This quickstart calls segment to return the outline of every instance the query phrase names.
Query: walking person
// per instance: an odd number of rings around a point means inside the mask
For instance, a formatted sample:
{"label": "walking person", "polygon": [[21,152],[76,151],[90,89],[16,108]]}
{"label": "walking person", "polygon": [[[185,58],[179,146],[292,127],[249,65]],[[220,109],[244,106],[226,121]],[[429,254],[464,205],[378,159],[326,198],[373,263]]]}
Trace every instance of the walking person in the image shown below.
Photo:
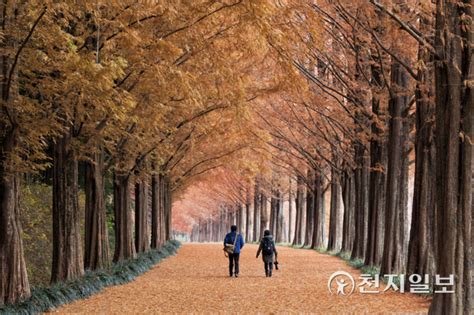
{"label": "walking person", "polygon": [[238,277],[239,275],[239,264],[240,252],[244,245],[243,238],[241,234],[237,233],[237,226],[232,224],[231,228],[231,232],[227,233],[224,239],[224,251],[228,254],[229,262],[229,274],[231,278],[233,276]]}
{"label": "walking person", "polygon": [[264,230],[264,236],[261,241],[256,255],[257,259],[262,251],[262,257],[264,264],[265,271],[266,277],[272,277],[273,264],[275,260],[276,268],[278,263],[277,260],[277,252],[276,248],[275,243],[269,230]]}

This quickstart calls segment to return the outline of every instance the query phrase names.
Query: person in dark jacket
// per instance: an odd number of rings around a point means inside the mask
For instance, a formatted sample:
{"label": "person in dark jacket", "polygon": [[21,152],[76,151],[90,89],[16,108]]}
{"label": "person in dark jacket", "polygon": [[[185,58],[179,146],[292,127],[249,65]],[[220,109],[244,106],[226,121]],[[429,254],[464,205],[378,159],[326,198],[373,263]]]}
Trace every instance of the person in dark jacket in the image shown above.
{"label": "person in dark jacket", "polygon": [[275,243],[269,230],[264,230],[264,236],[261,241],[256,255],[257,259],[262,251],[262,257],[264,264],[265,271],[266,277],[272,277],[273,264],[275,258],[275,264],[277,261],[277,256],[278,254],[276,248]]}
{"label": "person in dark jacket", "polygon": [[229,272],[231,278],[233,276],[238,277],[239,275],[239,262],[240,252],[244,245],[243,238],[241,234],[237,233],[237,226],[232,224],[231,228],[231,232],[226,235],[224,239],[224,247],[226,243],[227,244],[235,244],[233,253],[228,255],[229,261]]}

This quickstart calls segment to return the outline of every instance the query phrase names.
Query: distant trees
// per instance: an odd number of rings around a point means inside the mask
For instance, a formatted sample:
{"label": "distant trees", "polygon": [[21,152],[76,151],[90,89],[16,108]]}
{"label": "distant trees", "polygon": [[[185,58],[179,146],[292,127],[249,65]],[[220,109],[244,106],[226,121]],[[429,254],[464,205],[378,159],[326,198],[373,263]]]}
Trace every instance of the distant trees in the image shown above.
{"label": "distant trees", "polygon": [[[279,64],[297,71],[300,76],[287,78],[283,93],[276,93],[261,101],[263,108],[255,109],[256,124],[267,137],[257,136],[256,140],[272,155],[270,172],[281,172],[296,182],[294,205],[290,193],[286,199],[290,200],[287,232],[293,234],[292,245],[306,245],[350,252],[352,259],[360,259],[367,265],[379,268],[381,274],[401,273],[455,276],[456,294],[435,294],[429,313],[435,314],[472,312],[472,246],[473,242],[472,223],[472,110],[471,89],[472,1],[372,1],[321,1],[311,4],[314,16],[306,11],[305,19],[289,18],[293,22],[289,37],[299,34],[298,45],[270,36],[268,42],[279,57]],[[311,34],[311,28],[299,27],[301,21],[317,21],[320,35]],[[329,212],[326,217],[324,198],[330,195]],[[409,196],[413,184],[413,200]],[[307,241],[312,233],[312,242]]]}
{"label": "distant trees", "polygon": [[[434,296],[430,313],[469,313],[472,309],[472,139],[472,1],[334,1],[228,1],[211,3],[201,0],[189,4],[130,1],[109,3],[30,1],[20,3],[0,2],[0,44],[2,48],[0,94],[0,304],[17,302],[30,294],[23,252],[19,191],[24,175],[46,170],[51,173],[53,238],[52,282],[75,279],[89,269],[107,267],[111,250],[115,262],[158,247],[172,237],[172,220],[180,227],[192,226],[191,240],[220,242],[230,223],[237,223],[247,241],[257,241],[268,227],[279,242],[346,252],[367,265],[380,268],[380,273],[456,274],[456,294]],[[105,180],[110,180],[113,187],[113,216],[115,247],[109,249],[105,197]],[[79,192],[84,187],[85,209],[79,208]],[[79,219],[83,210],[85,219],[83,236]],[[413,200],[409,197],[413,181]]]}
{"label": "distant trees", "polygon": [[[237,1],[210,4],[206,0],[187,5],[129,1],[104,4],[87,2],[59,3],[48,1],[28,1],[20,3],[4,1],[0,3],[1,44],[0,166],[0,304],[15,303],[29,296],[30,291],[23,251],[19,190],[24,176],[47,170],[52,182],[53,257],[51,263],[51,282],[75,279],[84,274],[85,270],[103,268],[110,264],[110,251],[114,250],[113,261],[120,261],[160,246],[172,237],[172,203],[191,181],[218,167],[246,146],[238,122],[247,105],[260,89],[250,89],[249,65],[266,53],[249,34],[254,16],[245,14],[253,5]],[[106,179],[113,184],[113,215],[115,248],[109,248],[105,193]],[[84,188],[85,210],[79,204],[79,193]],[[215,138],[225,142],[226,146],[216,143]],[[224,58],[223,52],[236,52]],[[81,217],[85,217],[83,230]]]}

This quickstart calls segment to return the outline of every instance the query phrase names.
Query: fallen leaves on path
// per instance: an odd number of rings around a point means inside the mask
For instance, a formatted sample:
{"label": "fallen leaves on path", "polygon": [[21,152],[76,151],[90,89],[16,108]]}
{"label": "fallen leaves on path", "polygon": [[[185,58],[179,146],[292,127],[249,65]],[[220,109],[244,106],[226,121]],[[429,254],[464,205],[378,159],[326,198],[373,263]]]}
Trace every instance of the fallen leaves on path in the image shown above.
{"label": "fallen leaves on path", "polygon": [[348,271],[357,279],[360,275],[359,271],[350,267],[343,261],[336,257],[320,254],[315,251],[282,247],[278,248],[280,268],[271,279],[265,277],[262,260],[254,258],[258,246],[246,244],[241,255],[241,276],[237,278],[229,278],[227,260],[224,256],[220,244],[184,244],[177,255],[163,261],[152,269],[129,284],[107,288],[100,293],[84,300],[77,301],[59,309],[59,313],[84,313],[91,314],[102,313],[113,314],[133,313],[137,314],[152,313],[214,313],[218,312],[243,313],[313,313],[324,314],[347,313],[365,314],[369,313],[422,314],[427,312],[430,300],[413,294],[389,291],[385,293],[373,294],[363,294],[356,292],[349,296],[330,295],[327,288],[327,282],[333,272],[341,270]]}

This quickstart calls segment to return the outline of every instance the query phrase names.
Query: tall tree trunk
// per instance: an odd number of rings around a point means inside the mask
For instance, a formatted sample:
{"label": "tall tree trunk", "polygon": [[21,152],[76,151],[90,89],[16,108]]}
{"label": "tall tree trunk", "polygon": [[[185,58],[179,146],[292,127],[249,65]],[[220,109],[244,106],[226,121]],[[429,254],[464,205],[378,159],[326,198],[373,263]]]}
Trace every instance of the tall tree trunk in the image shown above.
{"label": "tall tree trunk", "polygon": [[[411,120],[408,116],[408,110],[407,108],[402,116],[403,123],[402,128],[402,135],[401,144],[402,154],[401,159],[402,159],[400,172],[399,191],[398,207],[399,211],[398,222],[408,222],[408,201],[409,171],[409,156],[411,145],[409,139]],[[406,268],[407,257],[409,236],[409,224],[400,224],[398,227],[399,249],[398,251],[397,270],[405,272]]]}
{"label": "tall tree trunk", "polygon": [[407,166],[403,160],[407,159],[406,146],[405,142],[407,138],[405,134],[408,130],[404,124],[403,120],[408,102],[407,95],[403,95],[408,87],[408,78],[406,72],[399,63],[392,63],[391,80],[393,88],[397,91],[389,101],[390,122],[388,150],[388,165],[386,193],[386,206],[385,210],[386,214],[384,243],[384,248],[381,269],[381,274],[391,274],[403,271],[403,263],[405,254],[403,251],[403,237],[399,222],[405,222],[400,220],[406,210],[406,196]]}
{"label": "tall tree trunk", "polygon": [[279,228],[280,204],[281,203],[280,196],[280,190],[278,186],[274,186],[272,190],[270,217],[270,223],[271,221],[270,229],[274,237],[275,241],[279,242],[279,236],[280,232]]}
{"label": "tall tree trunk", "polygon": [[251,186],[247,187],[246,196],[246,201],[245,206],[246,214],[245,233],[245,240],[246,242],[250,242],[251,240],[251,222],[250,203],[251,203],[250,198],[250,187]]}
{"label": "tall tree trunk", "polygon": [[[372,122],[372,138],[370,142],[370,157],[371,168],[370,175],[368,225],[368,235],[366,252],[365,257],[365,265],[374,266],[378,266],[381,264],[383,249],[385,213],[386,178],[387,160],[386,141],[384,131],[380,126],[380,122],[384,114],[380,106],[380,99],[375,97],[372,100],[372,113],[378,118]],[[380,70],[371,70],[374,77],[378,78],[380,75]],[[380,79],[376,80],[382,84]]]}
{"label": "tall tree trunk", "polygon": [[149,251],[150,246],[148,228],[148,188],[146,180],[141,179],[137,179],[135,186],[135,249],[137,253],[145,252]]}
{"label": "tall tree trunk", "polygon": [[[18,123],[11,114],[15,113],[17,92],[18,88],[17,83],[8,81],[9,72],[15,82],[17,77],[17,71],[12,69],[14,49],[17,45],[13,36],[3,36],[0,46],[3,52],[0,58],[0,111],[8,115],[2,114],[0,121],[0,305],[15,303],[30,296],[30,288],[24,258],[20,218],[19,195],[21,174],[17,173],[10,160],[18,145],[18,139],[20,132]],[[16,27],[14,23],[10,23],[15,15],[8,8],[12,5],[3,0],[0,11],[0,27],[4,33],[8,33],[8,29]],[[4,53],[9,50],[12,53]]]}
{"label": "tall tree trunk", "polygon": [[355,206],[354,201],[355,197],[355,193],[354,180],[352,171],[346,171],[343,176],[342,183],[342,189],[344,209],[343,230],[342,246],[341,251],[348,252],[352,250],[355,235],[355,225],[354,220],[355,212],[354,214]]}
{"label": "tall tree trunk", "polygon": [[[372,115],[370,145],[370,156],[369,201],[368,224],[368,233],[367,246],[365,256],[365,265],[374,266],[380,266],[382,258],[385,222],[385,205],[386,183],[387,159],[387,137],[385,131],[388,122],[385,118],[386,114],[386,103],[381,101],[381,96],[387,87],[383,68],[389,59],[389,56],[383,51],[381,52],[377,50],[371,50],[373,61],[370,66],[371,75],[372,105]],[[379,38],[385,38],[387,31],[388,16],[382,11],[378,11],[376,18],[374,31]],[[374,46],[379,44],[373,39]]]}
{"label": "tall tree trunk", "polygon": [[324,206],[323,183],[323,175],[317,170],[314,177],[314,198],[313,202],[314,204],[314,223],[311,248],[315,249],[324,247],[324,231],[325,219]]}
{"label": "tall tree trunk", "polygon": [[259,229],[259,225],[260,197],[260,190],[258,177],[257,176],[255,180],[254,193],[254,199],[253,208],[254,212],[253,221],[253,235],[252,239],[255,243],[259,240],[260,236],[258,235]]}
{"label": "tall tree trunk", "polygon": [[276,204],[275,191],[273,187],[272,188],[271,192],[270,205],[270,221],[269,228],[273,234],[274,232],[275,234],[275,212]]}
{"label": "tall tree trunk", "polygon": [[268,223],[269,219],[267,203],[267,197],[265,193],[263,192],[262,192],[260,200],[261,201],[260,212],[261,210],[260,225],[260,237],[263,237],[264,233],[264,230],[268,228]]}
{"label": "tall tree trunk", "polygon": [[328,244],[328,250],[332,251],[336,251],[340,249],[340,233],[341,235],[340,226],[341,215],[340,210],[340,198],[341,190],[339,182],[339,175],[337,171],[333,167],[331,178],[331,192],[330,215],[329,233]]}
{"label": "tall tree trunk", "polygon": [[438,0],[436,14],[436,32],[435,43],[437,58],[435,62],[436,122],[436,235],[437,250],[435,259],[437,268],[436,273],[444,277],[455,274],[455,294],[434,294],[433,301],[430,307],[430,314],[468,314],[474,312],[472,285],[472,245],[472,219],[473,215],[472,196],[472,183],[473,157],[472,150],[474,135],[472,126],[474,117],[472,86],[473,65],[471,60],[473,40],[472,5],[471,1],[460,2],[456,1]]}
{"label": "tall tree trunk", "polygon": [[354,144],[354,159],[356,166],[354,172],[355,194],[355,236],[351,255],[351,259],[363,259],[365,262],[365,255],[367,246],[368,232],[369,194],[369,185],[370,149],[368,141],[370,137],[370,122],[364,112],[369,113],[371,106],[371,94],[363,88],[365,84],[364,77],[370,77],[369,52],[365,47],[356,41],[356,62],[361,65],[356,68],[355,78],[360,84],[360,88],[356,91],[360,104],[356,116],[356,120],[358,126],[356,130],[358,137]]}
{"label": "tall tree trunk", "polygon": [[169,177],[165,175],[164,180],[164,199],[163,203],[164,207],[164,212],[165,232],[165,240],[167,241],[172,239],[172,200],[171,181]]}
{"label": "tall tree trunk", "polygon": [[86,162],[85,167],[85,175],[84,179],[85,187],[85,243],[84,267],[91,270],[100,269],[109,266],[109,244],[107,226],[107,220],[104,196],[104,172],[103,153],[102,148],[98,147],[96,152],[90,153],[91,160]]}
{"label": "tall tree trunk", "polygon": [[369,182],[369,161],[368,152],[361,143],[357,143],[355,149],[355,158],[357,165],[357,167],[354,172],[355,196],[355,234],[351,257],[353,259],[363,259],[366,251],[368,232],[368,210],[369,188],[368,190]]}
{"label": "tall tree trunk", "polygon": [[133,241],[132,218],[132,214],[130,200],[130,175],[121,173],[115,172],[114,177],[114,203],[115,225],[115,243],[114,262],[116,262],[135,257],[135,249]]}
{"label": "tall tree trunk", "polygon": [[159,192],[160,201],[159,203],[160,209],[159,207],[160,222],[162,223],[159,228],[160,230],[160,238],[163,243],[166,242],[166,237],[167,231],[166,233],[167,228],[166,227],[167,223],[166,210],[166,191],[167,187],[166,182],[166,178],[164,175],[160,175],[159,180],[160,187]]}
{"label": "tall tree trunk", "polygon": [[231,217],[231,222],[230,220],[231,225],[235,225],[237,222],[237,216],[236,209],[233,208],[235,207],[229,207],[230,210],[228,210],[232,212],[230,213]]}
{"label": "tall tree trunk", "polygon": [[312,241],[312,232],[314,223],[314,217],[313,219],[314,211],[314,200],[315,196],[314,185],[314,179],[315,175],[313,170],[308,170],[307,174],[308,176],[308,180],[306,200],[306,220],[304,238],[304,246],[310,246]]}
{"label": "tall tree trunk", "polygon": [[161,230],[163,229],[163,217],[161,212],[162,208],[162,204],[160,184],[160,180],[161,176],[155,173],[152,177],[152,184],[151,188],[152,192],[152,198],[151,221],[151,248],[156,249],[160,247],[164,243]]}
{"label": "tall tree trunk", "polygon": [[10,139],[3,139],[3,153],[0,158],[0,233],[0,305],[16,303],[30,296],[30,289],[23,252],[23,245],[21,235],[22,231],[20,221],[19,193],[20,183],[20,176],[17,174],[7,174],[5,171],[6,152],[8,152]]}
{"label": "tall tree trunk", "polygon": [[292,236],[292,227],[293,223],[292,219],[293,213],[293,201],[292,184],[291,175],[289,178],[288,201],[289,205],[288,232],[288,236],[287,234],[288,242],[289,243],[293,242],[292,241],[291,234]]}
{"label": "tall tree trunk", "polygon": [[198,221],[198,233],[197,231],[198,237],[198,242],[203,242],[202,233],[202,221],[200,218]]}
{"label": "tall tree trunk", "polygon": [[241,202],[239,201],[236,207],[237,207],[237,226],[239,233],[242,233],[243,229],[242,226],[243,217],[242,219],[243,213],[243,207]]}
{"label": "tall tree trunk", "polygon": [[[435,272],[434,259],[434,236],[433,232],[434,226],[435,202],[435,180],[436,182],[434,131],[434,114],[435,108],[434,104],[431,100],[433,95],[433,79],[430,73],[427,69],[420,69],[418,72],[418,80],[416,92],[416,117],[415,162],[415,173],[413,203],[407,269],[407,274],[428,274],[434,276]],[[427,52],[423,47],[419,47],[419,60],[423,60],[425,64],[430,64],[433,62],[431,53]],[[431,27],[428,21],[422,18],[421,25],[421,29],[428,31]]]}
{"label": "tall tree trunk", "polygon": [[74,279],[84,274],[84,263],[82,249],[82,241],[80,231],[80,217],[78,199],[78,162],[74,151],[71,147],[71,138],[72,130],[57,140],[53,146],[53,254],[51,276],[52,283]]}
{"label": "tall tree trunk", "polygon": [[282,195],[280,190],[278,188],[277,192],[277,196],[276,217],[276,227],[275,238],[276,242],[280,243],[283,242],[284,238],[284,221],[283,204]]}
{"label": "tall tree trunk", "polygon": [[299,174],[297,177],[296,204],[296,215],[295,230],[295,234],[293,240],[293,245],[297,245],[302,244],[301,233],[302,233],[303,217],[303,201],[304,195],[303,186],[304,184],[303,179]]}

